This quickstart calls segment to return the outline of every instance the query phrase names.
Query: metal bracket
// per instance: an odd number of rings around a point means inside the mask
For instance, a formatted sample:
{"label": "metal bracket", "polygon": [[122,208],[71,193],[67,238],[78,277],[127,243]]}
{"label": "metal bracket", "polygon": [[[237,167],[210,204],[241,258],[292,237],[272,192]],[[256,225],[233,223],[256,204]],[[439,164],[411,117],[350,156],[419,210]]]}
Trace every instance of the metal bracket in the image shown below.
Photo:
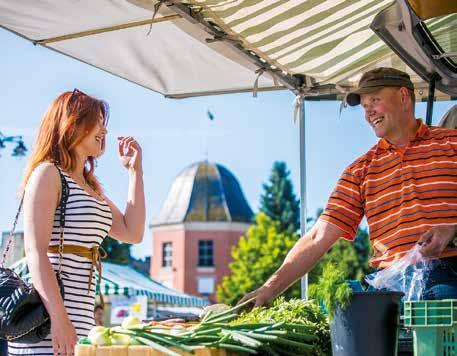
{"label": "metal bracket", "polygon": [[295,75],[289,74],[271,65],[265,60],[253,52],[243,47],[241,40],[233,37],[223,31],[210,22],[204,19],[200,11],[196,11],[176,0],[169,0],[164,2],[165,4],[184,19],[198,26],[214,37],[206,41],[209,43],[219,41],[237,51],[242,57],[277,79],[278,81],[297,95],[301,92],[301,84]]}

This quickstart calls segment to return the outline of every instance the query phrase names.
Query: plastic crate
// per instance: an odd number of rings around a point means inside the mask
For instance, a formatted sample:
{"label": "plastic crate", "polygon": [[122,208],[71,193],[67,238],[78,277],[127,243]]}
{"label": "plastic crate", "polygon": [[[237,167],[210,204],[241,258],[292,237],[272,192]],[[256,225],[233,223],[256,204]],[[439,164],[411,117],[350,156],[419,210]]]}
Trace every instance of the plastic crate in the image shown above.
{"label": "plastic crate", "polygon": [[427,356],[431,355],[442,356],[457,356],[457,298],[450,300],[440,300],[418,301],[405,302],[404,307],[404,325],[411,328],[413,332],[413,347],[415,356]]}

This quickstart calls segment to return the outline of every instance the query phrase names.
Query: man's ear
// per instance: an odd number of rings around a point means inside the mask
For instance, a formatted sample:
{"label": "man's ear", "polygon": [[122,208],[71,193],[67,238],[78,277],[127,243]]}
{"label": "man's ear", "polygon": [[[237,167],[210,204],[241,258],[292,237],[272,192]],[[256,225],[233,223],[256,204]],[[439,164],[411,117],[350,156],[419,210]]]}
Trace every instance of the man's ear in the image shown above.
{"label": "man's ear", "polygon": [[400,87],[399,91],[401,100],[402,100],[402,103],[406,103],[406,99],[407,99],[409,95],[408,90],[404,87]]}
{"label": "man's ear", "polygon": [[413,105],[411,97],[408,89],[404,87],[401,87],[399,90],[401,103],[406,106],[409,102],[410,105]]}

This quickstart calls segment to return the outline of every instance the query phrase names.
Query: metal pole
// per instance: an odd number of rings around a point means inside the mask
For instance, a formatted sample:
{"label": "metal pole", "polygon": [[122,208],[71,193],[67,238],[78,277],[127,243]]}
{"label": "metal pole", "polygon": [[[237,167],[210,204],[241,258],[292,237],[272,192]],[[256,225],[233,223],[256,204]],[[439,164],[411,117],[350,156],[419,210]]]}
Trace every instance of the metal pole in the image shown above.
{"label": "metal pole", "polygon": [[426,124],[431,126],[432,122],[433,106],[434,102],[435,86],[435,76],[433,76],[430,81],[429,83],[428,98],[427,103],[426,120]]}
{"label": "metal pole", "polygon": [[[306,134],[305,110],[305,105],[304,96],[300,96],[299,107],[300,141],[299,140],[300,148],[300,231],[302,237],[306,232],[306,165],[306,139],[305,132]],[[301,279],[301,298],[307,301],[308,297],[308,276],[306,273]]]}

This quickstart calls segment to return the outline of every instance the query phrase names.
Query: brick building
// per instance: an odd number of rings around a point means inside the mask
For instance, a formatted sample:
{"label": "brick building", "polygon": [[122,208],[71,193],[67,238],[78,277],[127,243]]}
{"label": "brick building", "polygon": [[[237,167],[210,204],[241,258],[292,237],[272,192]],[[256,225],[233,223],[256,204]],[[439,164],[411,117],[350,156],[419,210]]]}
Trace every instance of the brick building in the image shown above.
{"label": "brick building", "polygon": [[193,295],[205,296],[215,303],[215,288],[222,281],[222,277],[230,273],[228,265],[231,260],[231,247],[237,243],[239,239],[249,227],[253,214],[234,175],[220,164],[203,161],[191,165],[186,168],[175,178],[168,195],[160,211],[151,224],[153,237],[153,255],[150,272],[152,277],[171,287]]}

